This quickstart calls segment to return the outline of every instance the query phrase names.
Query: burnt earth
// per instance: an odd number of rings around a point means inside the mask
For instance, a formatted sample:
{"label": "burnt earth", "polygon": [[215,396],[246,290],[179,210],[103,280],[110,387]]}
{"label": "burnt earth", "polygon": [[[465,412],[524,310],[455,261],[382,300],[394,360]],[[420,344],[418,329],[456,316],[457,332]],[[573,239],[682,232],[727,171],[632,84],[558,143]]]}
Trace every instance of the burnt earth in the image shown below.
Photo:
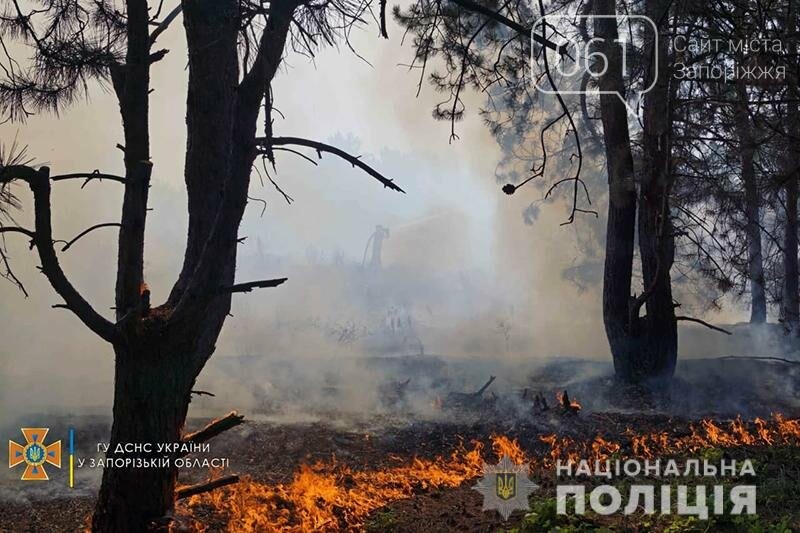
{"label": "burnt earth", "polygon": [[[609,440],[622,439],[626,429],[633,427],[642,432],[665,431],[676,434],[687,433],[689,420],[663,415],[608,413],[593,413],[567,417],[553,412],[525,422],[497,422],[487,416],[468,422],[423,422],[398,424],[396,420],[372,420],[343,430],[326,423],[279,424],[267,422],[251,422],[221,435],[214,440],[214,455],[228,455],[232,461],[230,470],[264,483],[289,482],[298,465],[335,456],[337,461],[354,469],[376,469],[396,464],[397,458],[445,456],[461,443],[477,440],[487,442],[492,433],[501,433],[518,440],[523,449],[533,455],[543,453],[544,447],[538,436],[552,433],[588,441],[599,433]],[[495,512],[481,512],[481,496],[471,489],[474,480],[454,489],[420,490],[412,497],[375,511],[366,528],[373,531],[492,531],[520,526],[525,513],[517,512],[504,524]],[[77,531],[85,527],[93,502],[92,497],[81,497],[7,502],[0,511],[0,531],[17,532]],[[764,458],[774,473],[776,480],[797,484],[798,466],[798,454],[758,448],[747,450],[748,457]],[[225,520],[210,510],[199,509],[195,518],[211,531],[225,531]],[[554,490],[547,473],[540,473],[536,481],[544,487],[537,497],[551,499]],[[794,526],[800,526],[800,507],[793,509],[780,509],[770,520],[788,516]],[[619,518],[616,524],[598,520],[594,527],[605,525],[635,531],[640,525]],[[203,472],[183,477],[184,484],[201,480]]]}

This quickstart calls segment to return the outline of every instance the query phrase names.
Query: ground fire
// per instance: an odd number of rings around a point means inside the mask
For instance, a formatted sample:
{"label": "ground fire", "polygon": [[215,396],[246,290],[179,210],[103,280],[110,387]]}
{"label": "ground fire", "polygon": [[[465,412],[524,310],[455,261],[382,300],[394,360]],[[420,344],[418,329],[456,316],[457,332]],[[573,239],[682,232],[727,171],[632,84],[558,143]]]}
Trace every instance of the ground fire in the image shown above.
{"label": "ground fire", "polygon": [[[492,462],[505,455],[518,464],[528,463],[534,472],[545,472],[558,462],[604,461],[612,457],[627,458],[675,457],[709,448],[728,449],[775,445],[800,446],[800,420],[776,414],[770,418],[748,421],[738,418],[723,423],[707,419],[676,430],[640,434],[629,428],[619,440],[609,440],[598,434],[591,440],[580,440],[554,434],[540,436],[538,441],[523,447],[517,440],[501,435],[492,435],[485,446],[480,440],[460,445],[448,455],[428,459],[414,458],[408,462],[396,457],[396,465],[376,470],[366,467],[355,470],[334,459],[299,466],[290,483],[269,485],[246,479],[225,488],[190,498],[180,511],[191,521],[194,514],[215,517],[225,523],[228,531],[266,531],[359,530],[372,513],[386,505],[431,490],[456,487],[469,482],[481,474],[484,462]],[[193,520],[194,528],[205,529],[202,521]]]}
{"label": "ground fire", "polygon": [[183,533],[195,532],[534,533],[545,532],[800,533],[800,0],[529,0],[0,0],[0,437],[8,440],[8,468],[0,468],[0,532]]}

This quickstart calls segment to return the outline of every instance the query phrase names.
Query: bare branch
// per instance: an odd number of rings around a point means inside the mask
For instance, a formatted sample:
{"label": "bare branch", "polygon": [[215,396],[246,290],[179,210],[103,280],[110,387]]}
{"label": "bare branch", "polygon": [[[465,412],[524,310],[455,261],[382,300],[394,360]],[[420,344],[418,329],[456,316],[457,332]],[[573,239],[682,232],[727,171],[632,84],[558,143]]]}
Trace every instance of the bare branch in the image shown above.
{"label": "bare branch", "polygon": [[249,200],[259,202],[262,204],[262,209],[260,215],[262,218],[268,206],[268,205],[266,201],[260,198],[254,197],[252,197],[248,195],[247,198]]}
{"label": "bare branch", "polygon": [[380,33],[383,38],[388,39],[388,36],[386,20],[386,12],[387,0],[380,0]]}
{"label": "bare branch", "polygon": [[0,182],[9,182],[14,179],[22,179],[28,183],[33,194],[35,229],[33,233],[33,242],[38,252],[42,264],[41,269],[53,288],[65,301],[64,306],[69,309],[91,330],[105,340],[111,342],[115,335],[115,325],[99,314],[94,309],[73,286],[66,277],[59,263],[53,244],[51,218],[51,185],[48,167],[42,167],[39,171],[27,166],[15,165],[0,168]]}
{"label": "bare branch", "polygon": [[728,335],[732,335],[732,332],[711,324],[700,319],[692,317],[684,316],[675,316],[676,321],[687,321],[697,323],[702,325],[710,329],[724,333]]}
{"label": "bare branch", "polygon": [[35,232],[20,227],[4,226],[0,226],[0,234],[5,233],[19,233],[27,236],[31,238],[31,239],[35,239]]}
{"label": "bare branch", "polygon": [[209,440],[223,432],[244,423],[244,416],[237,413],[237,411],[231,411],[230,413],[218,419],[212,421],[202,429],[186,435],[182,439],[182,443],[201,443]]}
{"label": "bare branch", "polygon": [[[264,160],[262,157],[262,163],[263,169],[268,179],[273,185],[278,192],[282,195],[290,206],[294,199],[286,193],[271,176]],[[286,148],[277,147],[273,150],[282,150],[294,153],[304,158],[316,166],[318,164],[304,154],[294,150]],[[258,176],[261,178],[260,171]],[[273,160],[273,168],[275,164]],[[257,173],[259,169],[256,167]],[[263,186],[263,178],[261,181]]]}
{"label": "bare branch", "polygon": [[277,151],[284,151],[292,153],[301,157],[308,161],[310,163],[316,166],[319,164],[309,157],[302,153],[298,151],[289,148],[281,147],[275,147],[274,150]]}
{"label": "bare branch", "polygon": [[545,46],[561,54],[566,54],[567,50],[559,46],[559,45],[532,31],[532,27],[527,27],[506,17],[490,8],[469,0],[450,0],[455,4],[460,6],[466,10],[481,14],[502,24],[518,33],[524,39],[532,39],[541,45]]}
{"label": "bare branch", "polygon": [[4,272],[0,273],[0,276],[12,282],[23,294],[27,298],[29,295],[23,283],[16,275],[11,267],[9,258],[4,249],[4,247],[0,247],[0,262],[3,264]]}
{"label": "bare branch", "polygon": [[320,159],[322,152],[330,153],[341,158],[362,170],[380,182],[386,187],[399,192],[404,193],[406,192],[394,183],[393,180],[387,178],[377,171],[362,161],[359,156],[354,156],[340,149],[330,145],[316,141],[297,137],[274,137],[267,139],[262,137],[256,139],[256,143],[263,148],[273,146],[290,145],[303,146],[316,150]]}
{"label": "bare branch", "polygon": [[29,183],[37,177],[38,175],[37,171],[32,167],[25,165],[5,165],[0,170],[0,183],[8,183],[15,179],[20,179]]}
{"label": "bare branch", "polygon": [[182,11],[182,5],[179,3],[158,25],[153,31],[150,36],[150,45],[152,46],[160,35],[166,30],[173,21]]}
{"label": "bare branch", "polygon": [[92,226],[83,231],[71,240],[66,243],[62,248],[62,252],[67,250],[81,238],[91,232],[97,229],[107,227],[121,227],[121,223],[100,223]]}

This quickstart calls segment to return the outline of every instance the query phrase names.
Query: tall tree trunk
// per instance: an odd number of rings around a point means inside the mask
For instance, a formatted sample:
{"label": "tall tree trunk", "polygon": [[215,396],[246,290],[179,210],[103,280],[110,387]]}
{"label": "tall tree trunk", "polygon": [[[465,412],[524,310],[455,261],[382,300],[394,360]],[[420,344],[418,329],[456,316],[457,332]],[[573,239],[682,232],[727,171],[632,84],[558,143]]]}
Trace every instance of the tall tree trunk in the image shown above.
{"label": "tall tree trunk", "polygon": [[235,117],[236,95],[239,74],[234,23],[238,20],[236,3],[230,1],[184,0],[184,23],[189,53],[189,76],[187,100],[187,146],[184,171],[187,190],[189,220],[186,250],[182,270],[169,298],[170,304],[176,304],[194,273],[213,228],[230,173],[233,147],[231,143]]}
{"label": "tall tree trunk", "polygon": [[[740,154],[741,176],[744,187],[745,234],[748,252],[747,269],[750,286],[751,304],[750,323],[765,323],[767,318],[767,308],[763,262],[760,214],[760,203],[759,188],[755,170],[754,159],[756,146],[752,131],[753,125],[750,115],[749,96],[745,79],[736,77],[736,93],[737,97],[734,113],[735,124]],[[741,42],[747,38],[747,13],[744,5],[737,5],[735,14],[736,36]],[[737,65],[744,65],[745,59],[743,52],[738,50],[736,57]]]}
{"label": "tall tree trunk", "polygon": [[[152,310],[140,295],[141,269],[132,271],[128,259],[122,264],[122,248],[131,248],[130,239],[121,233],[120,270],[137,275],[135,295],[130,295],[134,285],[128,278],[118,282],[118,338],[115,342],[115,386],[112,430],[107,460],[124,462],[105,468],[102,483],[93,518],[92,529],[98,532],[143,532],[163,520],[173,507],[177,471],[172,462],[161,466],[162,453],[156,455],[155,448],[159,443],[173,444],[180,441],[188,409],[191,387],[211,354],[230,307],[231,296],[219,290],[234,283],[236,236],[240,214],[226,234],[234,234],[223,251],[205,249],[226,194],[240,193],[236,189],[226,190],[225,184],[230,181],[238,76],[237,40],[238,24],[238,7],[235,0],[184,0],[183,9],[189,55],[189,86],[187,102],[187,136],[186,179],[189,196],[189,236],[183,271],[166,305]],[[175,317],[175,306],[204,252],[215,257],[216,271],[195,288],[200,297],[188,304],[192,311],[180,320]],[[131,96],[123,90],[120,99],[127,138],[130,111],[123,103]],[[154,460],[158,466],[125,463],[126,458],[149,463]],[[133,141],[141,141],[140,127],[130,133]],[[148,443],[154,448],[150,453],[135,447]],[[142,230],[147,196],[141,207]]]}
{"label": "tall tree trunk", "polygon": [[790,331],[794,335],[798,334],[798,324],[800,317],[800,300],[798,296],[798,177],[796,170],[788,178],[785,188],[785,199],[786,205],[784,243],[784,277],[783,314]]}
{"label": "tall tree trunk", "polygon": [[[151,461],[158,466],[165,453],[157,453],[157,443],[177,443],[180,439],[187,411],[189,396],[193,379],[186,375],[187,356],[177,352],[177,347],[156,339],[153,346],[139,338],[135,350],[121,345],[116,347],[115,384],[112,433],[101,485],[92,525],[93,531],[108,532],[139,532],[153,529],[155,525],[167,525],[162,521],[174,504],[176,469],[170,464],[160,467],[148,466]],[[152,447],[148,453],[134,446],[148,444]]]}
{"label": "tall tree trunk", "polygon": [[[649,77],[658,76],[655,88],[646,95],[643,138],[645,154],[642,182],[637,196],[632,153],[626,108],[615,94],[602,94],[600,98],[610,193],[609,198],[603,297],[604,324],[613,358],[617,378],[628,383],[662,384],[672,378],[677,358],[677,330],[671,291],[670,269],[674,253],[674,239],[669,217],[669,194],[671,185],[668,105],[670,97],[666,58],[666,40],[660,38],[658,47],[649,46],[651,53],[659,55],[659,72],[649,72]],[[594,21],[596,37],[601,38],[600,47],[608,61],[606,73],[600,80],[600,90],[625,94],[622,76],[622,58],[615,18],[598,19]],[[645,289],[640,298],[633,298],[630,293],[638,207],[639,245]],[[614,0],[594,0],[594,12],[598,15],[616,15]],[[665,12],[664,2],[651,2],[647,7],[652,11]],[[639,311],[642,305],[646,306],[646,316],[640,318]],[[669,19],[663,16],[654,18],[664,24]]]}
{"label": "tall tree trunk", "polygon": [[[605,93],[607,91],[625,95],[622,73],[622,53],[617,41],[619,32],[614,18],[595,18],[594,23],[595,37],[601,38],[601,49],[608,61],[608,69],[599,81],[601,113],[609,186],[609,195],[603,287],[603,318],[617,377],[625,381],[635,381],[638,348],[636,325],[630,316],[631,292],[637,200],[633,161],[627,118],[627,111],[623,103],[615,94]],[[599,15],[616,15],[615,0],[594,0],[594,14]]]}
{"label": "tall tree trunk", "polygon": [[745,192],[746,237],[748,250],[748,275],[750,283],[751,303],[750,323],[766,323],[767,313],[760,222],[760,199],[754,163],[755,146],[751,130],[752,126],[749,116],[748,96],[744,80],[738,79],[737,86],[736,126],[741,158],[741,174]]}
{"label": "tall tree trunk", "polygon": [[143,276],[144,254],[144,237],[151,172],[149,145],[149,113],[150,67],[149,16],[147,0],[127,0],[126,7],[128,17],[127,30],[127,48],[125,66],[111,68],[111,77],[119,104],[125,141],[124,156],[126,178],[118,245],[118,255],[115,297],[116,316],[118,320],[139,305]]}
{"label": "tall tree trunk", "polygon": [[[658,39],[649,39],[645,48],[645,60],[650,66],[645,86],[653,79],[655,83],[653,89],[644,95],[643,120],[643,163],[639,195],[638,235],[643,277],[644,290],[636,305],[644,304],[647,313],[643,318],[646,341],[639,356],[642,376],[650,380],[662,381],[672,378],[677,360],[677,326],[672,295],[670,271],[674,260],[674,239],[669,202],[672,185],[671,152],[671,132],[672,120],[669,70],[667,49],[670,1],[666,0],[647,0],[645,4],[646,14],[657,23],[660,35]],[[634,313],[638,316],[638,307],[634,305]]]}
{"label": "tall tree trunk", "polygon": [[797,40],[795,36],[798,29],[798,0],[789,0],[788,5],[786,27],[789,36],[788,45],[790,65],[788,70],[790,74],[787,86],[789,101],[788,105],[787,160],[785,167],[787,171],[785,190],[786,214],[784,241],[784,277],[783,314],[792,335],[800,335],[800,296],[798,292],[799,276],[798,261],[798,183],[800,179],[800,121],[800,91],[797,86],[800,72],[800,63],[797,56]]}

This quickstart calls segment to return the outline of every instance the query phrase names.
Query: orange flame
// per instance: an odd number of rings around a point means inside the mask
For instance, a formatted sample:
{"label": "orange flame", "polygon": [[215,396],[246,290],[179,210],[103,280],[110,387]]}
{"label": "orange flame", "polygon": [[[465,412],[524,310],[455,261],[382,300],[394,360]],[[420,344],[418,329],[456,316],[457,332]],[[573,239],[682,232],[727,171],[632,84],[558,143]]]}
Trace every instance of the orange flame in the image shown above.
{"label": "orange flame", "polygon": [[565,409],[570,410],[575,413],[581,410],[582,407],[580,403],[573,398],[570,398],[567,393],[567,391],[560,391],[556,393],[557,406],[558,405]]}
{"label": "orange flame", "polygon": [[[477,441],[469,448],[459,446],[452,454],[432,459],[415,458],[405,464],[377,470],[355,470],[334,461],[300,466],[290,483],[267,485],[247,479],[221,490],[191,497],[187,508],[196,516],[212,511],[227,523],[227,530],[236,532],[267,531],[360,530],[372,512],[394,501],[412,497],[417,491],[456,487],[480,475],[482,471],[484,448]],[[777,413],[768,420],[758,418],[749,423],[737,418],[724,425],[705,418],[698,426],[690,425],[688,433],[666,432],[637,433],[628,429],[620,442],[610,441],[599,434],[587,442],[553,434],[539,437],[548,450],[534,457],[527,455],[517,441],[502,435],[491,435],[492,449],[496,456],[508,455],[516,464],[527,463],[536,467],[551,467],[558,461],[604,461],[614,456],[621,459],[661,457],[694,452],[711,447],[769,446],[775,444],[800,446],[800,419],[786,419]]]}
{"label": "orange flame", "polygon": [[[362,526],[370,512],[391,502],[412,496],[416,490],[456,487],[482,473],[482,445],[476,442],[471,449],[460,447],[449,456],[432,459],[415,458],[409,464],[376,471],[355,471],[334,461],[301,466],[290,483],[270,486],[247,479],[222,491],[191,497],[189,507],[195,509],[208,505],[226,515],[228,531],[297,531],[354,529]],[[501,447],[520,450],[517,443],[504,438]]]}

